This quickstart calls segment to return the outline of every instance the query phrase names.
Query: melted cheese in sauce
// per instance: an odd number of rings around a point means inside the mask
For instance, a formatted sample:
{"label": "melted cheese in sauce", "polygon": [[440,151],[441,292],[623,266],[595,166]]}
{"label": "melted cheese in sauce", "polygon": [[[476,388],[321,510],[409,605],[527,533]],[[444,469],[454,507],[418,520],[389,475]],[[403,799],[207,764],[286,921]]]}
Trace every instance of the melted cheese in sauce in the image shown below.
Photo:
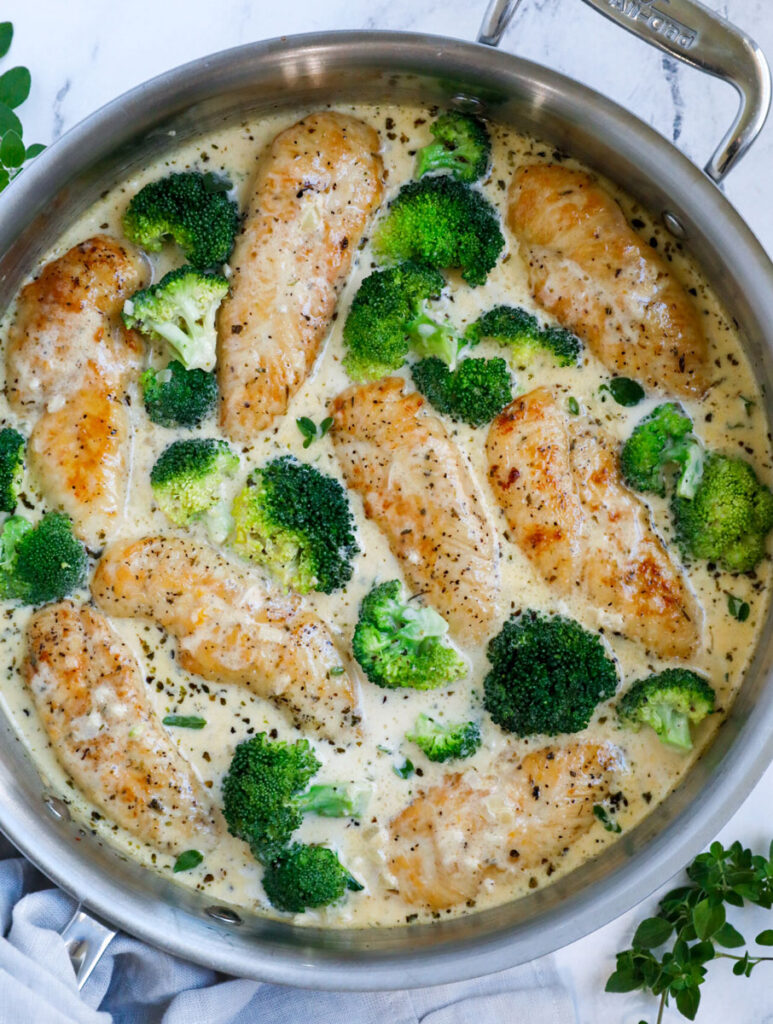
{"label": "melted cheese in sauce", "polygon": [[[482,682],[488,667],[484,646],[463,650],[472,665],[469,676],[449,689],[431,692],[383,690],[364,681],[361,686],[365,737],[346,748],[314,743],[323,766],[314,781],[366,784],[373,792],[362,822],[307,817],[296,837],[331,844],[367,889],[348,896],[341,906],[299,915],[298,923],[333,927],[391,925],[422,917],[391,888],[382,851],[385,826],[420,790],[440,780],[448,769],[427,759],[403,737],[421,711],[450,722],[476,717],[482,720],[483,747],[460,767],[487,772],[504,755],[543,747],[544,739],[519,740],[503,733],[482,712]],[[273,729],[281,739],[299,736],[271,705],[232,685],[221,687],[181,671],[173,658],[174,641],[150,624],[122,619],[112,622],[139,661],[157,714],[201,715],[208,722],[203,730],[172,729],[172,736],[216,798],[235,745],[256,732]],[[758,385],[732,325],[685,253],[639,206],[610,185],[633,226],[674,265],[695,298],[710,344],[714,385],[701,402],[684,402],[705,445],[748,458],[764,482],[771,483],[771,453]],[[193,168],[226,173],[232,180],[243,210],[257,157],[278,131],[295,121],[301,112],[226,127],[186,144],[108,192],[65,233],[43,263],[99,231],[121,236],[120,218],[130,197],[145,183],[172,171]],[[726,711],[741,681],[767,607],[770,570],[767,560],[751,576],[733,577],[698,564],[688,577],[705,613],[702,641],[692,666],[712,679],[719,708]],[[1,698],[48,786],[68,801],[75,816],[130,856],[168,875],[174,860],[143,845],[89,807],[57,764],[21,679],[22,639],[30,609],[7,605],[0,635]],[[508,538],[506,525],[486,486],[485,430],[450,424],[452,435],[466,453],[489,501],[501,542],[502,586],[496,632],[513,611],[526,606],[573,615],[590,628],[603,629],[620,666],[621,686],[667,665],[647,656],[642,646],[614,635],[615,617],[595,615],[556,598]],[[291,402],[285,418],[241,448],[242,472],[232,486],[236,491],[250,468],[288,450],[342,479],[329,437],[304,452],[295,417],[325,418],[328,401],[351,383],[342,369],[341,327],[355,290],[374,266],[368,244],[363,245],[340,301],[337,316],[312,374]],[[617,819],[625,832],[660,802],[690,767],[722,719],[719,713],[698,727],[694,752],[686,756],[663,746],[651,730],[623,731],[610,704],[600,705],[587,731],[587,738],[618,744],[628,765]],[[556,368],[544,363],[514,369],[519,393],[544,383],[576,398],[589,421],[621,440],[658,400],[653,398],[632,409],[621,408],[599,387],[610,375],[587,351],[581,368]],[[379,529],[365,519],[359,497],[350,494],[361,544],[354,579],[344,592],[308,595],[308,603],[347,641],[351,636],[360,602],[374,582],[403,576]],[[207,892],[207,899],[274,915],[263,894],[260,869],[242,842],[227,836],[197,869],[174,876],[179,883]],[[178,432],[152,425],[144,415],[136,381],[130,387],[134,435],[130,497],[121,534],[130,537],[173,530],[153,501],[148,475],[155,460]],[[483,286],[472,290],[452,274],[442,309],[460,328],[496,303],[521,305],[537,314],[514,239],[505,231],[508,249]],[[382,136],[388,200],[412,174],[415,150],[428,142],[431,114],[421,108],[341,107],[375,126]],[[562,857],[534,874],[504,875],[480,892],[475,909],[508,901],[578,866],[616,838],[597,824]],[[564,159],[531,138],[493,125],[493,166],[483,190],[502,211],[512,170],[525,161]],[[673,536],[665,500],[649,499],[654,526],[667,541]],[[171,245],[151,258],[155,281],[181,259]],[[751,613],[743,624],[728,615],[728,593],[750,603]],[[419,770],[404,780],[393,771],[409,757]],[[24,428],[0,397],[0,421]],[[213,417],[195,436],[218,436]],[[503,355],[501,349],[483,343],[476,355]],[[149,349],[150,362],[165,366],[166,353]],[[41,508],[37,494],[26,495]],[[448,913],[470,912],[464,906]]]}

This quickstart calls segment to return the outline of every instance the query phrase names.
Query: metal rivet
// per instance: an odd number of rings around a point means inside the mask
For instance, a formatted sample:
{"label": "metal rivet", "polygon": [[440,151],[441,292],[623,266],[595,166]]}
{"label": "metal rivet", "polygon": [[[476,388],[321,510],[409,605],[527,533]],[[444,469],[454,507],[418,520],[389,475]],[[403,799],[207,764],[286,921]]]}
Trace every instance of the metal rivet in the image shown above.
{"label": "metal rivet", "polygon": [[480,100],[476,97],[465,94],[457,94],[451,98],[450,107],[457,108],[467,111],[480,111],[484,108]]}
{"label": "metal rivet", "polygon": [[48,796],[44,798],[44,802],[49,812],[54,819],[60,821],[71,821],[71,815],[68,807],[60,798]]}
{"label": "metal rivet", "polygon": [[224,907],[213,906],[206,908],[205,913],[210,917],[221,922],[234,925],[241,925],[242,921],[239,915],[234,911]]}
{"label": "metal rivet", "polygon": [[679,240],[687,238],[687,232],[684,226],[677,216],[672,211],[664,211],[662,216],[663,222],[666,227],[671,234]]}

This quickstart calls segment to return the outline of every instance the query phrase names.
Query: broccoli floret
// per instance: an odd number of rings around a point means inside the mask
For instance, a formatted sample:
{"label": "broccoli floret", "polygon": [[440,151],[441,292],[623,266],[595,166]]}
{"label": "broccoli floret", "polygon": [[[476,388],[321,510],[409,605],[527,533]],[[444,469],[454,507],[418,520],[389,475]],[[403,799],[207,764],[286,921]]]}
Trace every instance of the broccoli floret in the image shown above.
{"label": "broccoli floret", "polygon": [[598,635],[587,631],[576,621],[558,615],[550,616],[528,610],[512,616],[497,636],[490,641],[487,654],[492,666],[484,681],[484,705],[494,721],[506,730],[520,736],[577,732],[587,727],[596,705],[614,694],[617,682],[617,672]]}
{"label": "broccoli floret", "polygon": [[440,358],[424,359],[413,365],[411,370],[414,383],[419,390],[439,412],[449,415],[452,419],[465,422],[474,427],[478,427],[491,421],[512,400],[512,386],[510,374],[505,360],[500,358],[487,359],[471,358],[463,360],[452,372]]}
{"label": "broccoli floret", "polygon": [[12,513],[16,506],[23,479],[25,443],[25,438],[17,431],[8,427],[0,430],[0,511]]}
{"label": "broccoli floret", "polygon": [[758,480],[753,467],[743,459],[711,453],[705,459],[702,475],[692,499],[675,494],[672,498],[672,510],[675,521],[677,539],[684,556],[710,560],[731,573],[742,573],[752,570],[764,556],[766,536],[773,525],[773,493]]}
{"label": "broccoli floret", "polygon": [[158,251],[167,237],[171,237],[181,247],[188,263],[201,270],[207,270],[225,263],[231,254],[239,220],[237,205],[225,194],[227,183],[214,177],[196,172],[175,173],[144,186],[131,200],[123,216],[123,229],[127,237],[150,251]]}
{"label": "broccoli floret", "polygon": [[348,350],[344,360],[344,367],[353,379],[360,381],[377,379],[401,367],[410,348],[411,340],[417,340],[422,331],[452,333],[421,314],[424,301],[441,292],[445,283],[441,273],[408,261],[389,269],[375,272],[364,279],[352,302],[343,331],[343,338]]}
{"label": "broccoli floret", "polygon": [[375,252],[379,258],[395,262],[411,259],[436,269],[461,268],[463,279],[473,286],[483,284],[505,245],[496,211],[482,193],[448,176],[425,178],[405,184],[390,205],[386,216],[377,229],[374,238]]}
{"label": "broccoli floret", "polygon": [[303,792],[320,765],[308,741],[301,739],[292,743],[279,740],[272,741],[266,733],[259,733],[237,746],[223,784],[223,812],[230,833],[248,844],[254,857],[265,866],[264,888],[272,904],[280,909],[298,913],[309,907],[322,906],[340,900],[347,888],[356,891],[362,888],[341,865],[332,850],[295,843],[289,845],[292,834],[301,823],[304,812],[330,816],[348,816],[358,814],[357,798],[339,786],[315,786]]}
{"label": "broccoli floret", "polygon": [[496,340],[501,346],[509,348],[516,360],[527,364],[536,352],[543,351],[559,366],[569,366],[577,363],[582,347],[578,338],[569,331],[559,327],[541,327],[537,319],[522,308],[500,305],[489,310],[467,327],[465,341],[472,346],[484,339]]}
{"label": "broccoli floret", "polygon": [[84,583],[87,567],[87,559],[84,545],[73,536],[70,517],[60,513],[49,512],[34,526],[21,516],[13,516],[7,519],[0,535],[0,597],[7,600],[17,600],[34,605],[60,600]]}
{"label": "broccoli floret", "polygon": [[471,721],[454,725],[444,726],[438,723],[426,714],[420,714],[414,724],[413,731],[405,735],[408,740],[415,743],[432,762],[443,762],[453,759],[462,759],[472,756],[481,745],[481,737],[479,725],[475,722]]}
{"label": "broccoli floret", "polygon": [[303,913],[306,909],[326,906],[340,901],[347,891],[362,891],[363,887],[342,864],[333,850],[323,846],[294,843],[279,854],[266,868],[263,879],[264,890],[273,906],[280,910],[292,913]]}
{"label": "broccoli floret", "polygon": [[633,489],[665,496],[666,491],[665,466],[675,464],[681,467],[676,491],[681,497],[693,498],[703,469],[703,448],[692,435],[692,421],[677,403],[665,403],[655,409],[636,426],[621,450],[620,463],[624,480]]}
{"label": "broccoli floret", "polygon": [[217,310],[228,289],[226,278],[200,272],[189,265],[172,271],[164,276],[157,284],[137,292],[124,303],[122,316],[127,328],[135,328],[152,337],[166,340],[187,369],[213,370],[216,360],[216,345],[217,335],[215,321]]}
{"label": "broccoli floret", "polygon": [[161,509],[172,522],[180,526],[186,526],[195,520],[206,516],[217,518],[217,508],[223,504],[223,488],[226,480],[234,475],[239,465],[239,458],[223,440],[197,438],[175,441],[163,451],[150,472],[150,480],[154,495]]}
{"label": "broccoli floret", "polygon": [[716,693],[706,680],[691,670],[678,668],[669,669],[633,684],[618,702],[618,714],[625,725],[637,730],[643,725],[649,725],[663,742],[685,751],[692,749],[690,723],[697,724],[714,711]]}
{"label": "broccoli floret", "polygon": [[151,421],[164,427],[196,427],[214,410],[217,401],[218,391],[215,374],[199,369],[187,370],[178,360],[172,360],[164,370],[148,369],[140,376],[145,408]]}
{"label": "broccoli floret", "polygon": [[303,593],[313,590],[330,593],[346,585],[353,573],[352,560],[359,550],[355,539],[353,518],[345,491],[339,482],[310,465],[286,455],[270,461],[263,467],[252,472],[245,487],[236,497],[232,510],[234,525],[230,542],[235,553],[269,568],[285,585]]}
{"label": "broccoli floret", "polygon": [[431,689],[452,682],[466,674],[467,668],[463,658],[444,641],[448,628],[447,623],[434,609],[417,605],[404,597],[398,579],[375,586],[362,602],[352,641],[354,655],[370,681],[385,688]]}
{"label": "broccoli floret", "polygon": [[310,813],[324,817],[351,817],[356,819],[361,817],[367,805],[369,795],[368,791],[360,788],[334,784],[318,784],[311,787],[297,798],[296,805],[303,813]]}
{"label": "broccoli floret", "polygon": [[303,813],[295,798],[302,792],[321,766],[307,740],[301,739],[293,743],[271,740],[266,733],[260,733],[237,745],[222,787],[225,819],[231,834],[248,843],[255,858],[266,864],[279,854],[302,821]]}
{"label": "broccoli floret", "polygon": [[483,122],[475,116],[452,110],[442,115],[431,125],[430,130],[436,141],[425,146],[418,152],[416,172],[417,179],[433,171],[448,170],[457,180],[470,183],[485,175],[490,160],[491,144],[488,132]]}

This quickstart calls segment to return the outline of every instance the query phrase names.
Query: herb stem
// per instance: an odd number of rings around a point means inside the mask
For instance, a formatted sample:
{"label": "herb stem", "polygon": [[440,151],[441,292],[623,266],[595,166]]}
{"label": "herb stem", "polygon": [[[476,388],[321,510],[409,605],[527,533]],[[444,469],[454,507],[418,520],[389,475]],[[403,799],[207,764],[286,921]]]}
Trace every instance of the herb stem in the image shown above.
{"label": "herb stem", "polygon": [[656,1024],[662,1024],[666,1002],[666,990],[661,995],[659,1006],[658,1014]]}

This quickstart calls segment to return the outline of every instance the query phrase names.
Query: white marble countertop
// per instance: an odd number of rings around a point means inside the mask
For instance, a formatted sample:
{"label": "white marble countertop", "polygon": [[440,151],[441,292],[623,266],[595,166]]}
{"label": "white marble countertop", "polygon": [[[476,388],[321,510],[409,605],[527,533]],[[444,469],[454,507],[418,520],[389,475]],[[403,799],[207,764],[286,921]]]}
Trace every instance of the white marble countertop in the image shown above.
{"label": "white marble countertop", "polygon": [[[26,142],[50,142],[99,106],[147,78],[200,55],[261,38],[336,29],[385,29],[421,31],[473,39],[487,0],[295,0],[292,4],[247,0],[135,0],[130,4],[109,4],[99,0],[5,0],[1,16],[14,22],[16,33],[10,57],[32,69],[33,91],[22,111]],[[736,101],[731,88],[672,61],[610,24],[577,0],[525,0],[501,47],[557,69],[612,97],[672,139],[695,161],[703,164],[732,119]],[[628,946],[635,922],[657,905],[653,895],[639,908],[552,956],[575,997],[578,1024],[598,1024],[599,1020],[635,1024],[645,1016],[653,1022],[652,1003],[637,996],[605,996],[602,986],[614,963],[614,951]],[[773,972],[761,966],[751,980],[732,979],[727,964],[712,965],[698,1018],[700,1024],[773,1024]],[[773,201],[770,190],[773,161],[773,121],[744,161],[730,176],[725,193],[773,255]],[[719,837],[728,843],[736,838],[759,848],[772,837],[773,772],[771,768]],[[751,33],[773,60],[773,14],[768,0],[704,0]],[[763,928],[763,911],[747,912],[752,921],[743,933],[752,935]],[[683,1020],[674,1011],[665,1020]]]}

